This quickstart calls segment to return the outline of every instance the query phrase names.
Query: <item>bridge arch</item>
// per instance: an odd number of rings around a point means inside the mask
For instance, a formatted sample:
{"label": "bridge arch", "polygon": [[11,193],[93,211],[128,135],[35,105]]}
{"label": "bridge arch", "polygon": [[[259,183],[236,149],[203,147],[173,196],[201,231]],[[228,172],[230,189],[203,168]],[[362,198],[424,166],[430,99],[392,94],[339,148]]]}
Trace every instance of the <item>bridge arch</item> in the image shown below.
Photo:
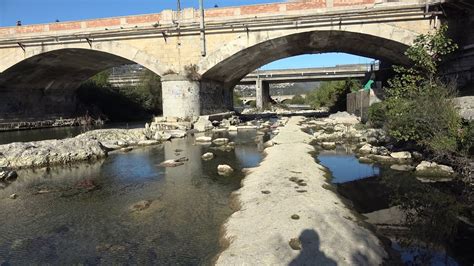
{"label": "bridge arch", "polygon": [[140,64],[158,75],[162,76],[166,69],[169,69],[169,67],[164,66],[159,60],[152,55],[131,45],[118,41],[114,41],[91,43],[90,46],[85,40],[84,42],[64,43],[56,45],[45,45],[29,47],[27,46],[24,51],[19,48],[13,53],[3,58],[0,70],[0,73],[5,73],[11,68],[29,59],[50,53],[55,52],[79,51],[80,50],[86,53],[85,51],[98,52],[95,54],[106,54],[126,60],[129,62]]}
{"label": "bridge arch", "polygon": [[302,31],[298,30],[257,33],[250,33],[249,37],[240,36],[233,41],[222,46],[200,62],[199,68],[203,78],[223,82],[232,87],[246,75],[261,66],[280,59],[297,55],[330,52],[343,52],[382,60],[398,64],[409,64],[408,58],[404,57],[404,52],[419,33],[389,24],[347,26],[347,29],[337,29],[332,28],[321,30],[312,30]]}
{"label": "bridge arch", "polygon": [[101,71],[120,65],[138,63],[158,75],[162,76],[164,67],[152,56],[129,45],[118,42],[95,43],[92,48],[87,44],[67,44],[32,47],[26,47],[25,53],[21,52],[13,53],[2,59],[2,65],[7,66],[4,71],[0,73],[0,120],[8,121],[14,119],[32,119],[76,116],[81,108],[75,94],[75,90],[80,84]]}

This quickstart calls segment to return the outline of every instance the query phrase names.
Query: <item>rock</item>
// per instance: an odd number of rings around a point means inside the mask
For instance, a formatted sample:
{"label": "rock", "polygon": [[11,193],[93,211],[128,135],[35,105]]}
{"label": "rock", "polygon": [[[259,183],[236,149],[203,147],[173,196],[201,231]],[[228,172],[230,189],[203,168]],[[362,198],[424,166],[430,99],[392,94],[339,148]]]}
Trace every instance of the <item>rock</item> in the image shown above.
{"label": "rock", "polygon": [[153,139],[156,140],[162,140],[162,136],[159,132],[155,132],[154,136],[153,134]]}
{"label": "rock", "polygon": [[18,176],[17,172],[12,170],[2,169],[4,170],[0,170],[0,181],[10,181],[15,180]]}
{"label": "rock", "polygon": [[116,142],[109,142],[105,141],[107,142],[101,142],[102,146],[106,149],[110,151],[117,150],[121,148],[121,146],[117,145]]}
{"label": "rock", "polygon": [[227,138],[219,138],[215,139],[211,142],[218,146],[226,145],[229,141],[229,139]]}
{"label": "rock", "polygon": [[211,137],[203,136],[199,136],[201,137],[197,137],[195,140],[196,142],[205,143],[210,143],[212,139]]}
{"label": "rock", "polygon": [[338,112],[334,114],[331,114],[328,118],[332,120],[336,123],[345,124],[357,124],[360,122],[358,117],[354,115],[350,114],[346,112]]}
{"label": "rock", "polygon": [[15,199],[19,196],[18,195],[14,193],[10,195],[9,198],[11,199]]}
{"label": "rock", "polygon": [[266,148],[271,147],[275,145],[275,143],[271,140],[267,141],[262,145]]}
{"label": "rock", "polygon": [[359,153],[364,154],[372,154],[374,150],[372,145],[367,143],[367,144],[364,145],[359,149]]}
{"label": "rock", "polygon": [[172,135],[168,133],[164,132],[162,132],[160,134],[161,136],[161,140],[164,141],[170,140],[172,137]]}
{"label": "rock", "polygon": [[150,207],[152,201],[148,200],[144,200],[140,201],[131,205],[129,208],[130,211],[135,212],[142,211]]}
{"label": "rock", "polygon": [[143,146],[147,146],[159,144],[160,142],[156,140],[142,140],[138,142],[138,145]]}
{"label": "rock", "polygon": [[388,151],[385,147],[381,146],[374,146],[368,143],[366,143],[360,148],[358,152],[361,154],[373,154],[386,156],[389,152]]}
{"label": "rock", "polygon": [[336,143],[334,142],[322,142],[321,145],[324,149],[335,149],[336,147]]}
{"label": "rock", "polygon": [[229,126],[228,129],[228,131],[238,131],[238,130],[237,126]]}
{"label": "rock", "polygon": [[168,160],[164,161],[161,163],[160,164],[161,167],[176,167],[184,164],[184,162],[182,161],[177,161],[174,159],[170,159],[172,160]]}
{"label": "rock", "polygon": [[363,157],[361,157],[357,160],[361,163],[368,164],[373,163],[373,160],[367,157],[361,156]]}
{"label": "rock", "polygon": [[95,181],[94,180],[89,178],[90,179],[84,179],[77,182],[76,181],[75,188],[81,189],[84,189],[88,191],[91,191],[97,189],[98,187]]}
{"label": "rock", "polygon": [[366,157],[368,157],[368,158],[381,163],[385,163],[389,164],[398,162],[398,160],[393,158],[390,156],[380,155],[372,154]]}
{"label": "rock", "polygon": [[167,130],[169,131],[165,131],[165,134],[169,134],[171,137],[172,138],[181,138],[185,137],[187,133],[185,131],[181,130]]}
{"label": "rock", "polygon": [[107,149],[96,139],[87,138],[78,136],[74,138],[59,140],[48,140],[32,142],[19,142],[2,145],[0,145],[0,153],[4,155],[0,157],[1,163],[7,165],[12,168],[41,167],[61,164],[65,164],[78,161],[94,160],[105,157],[107,154]]}
{"label": "rock", "polygon": [[210,120],[209,122],[209,116],[199,116],[199,119],[193,124],[193,128],[199,131],[200,132],[204,132],[213,129],[213,125],[212,124]]}
{"label": "rock", "polygon": [[217,170],[219,175],[227,176],[228,175],[232,174],[233,170],[234,172],[233,168],[228,165],[218,165]]}
{"label": "rock", "polygon": [[406,165],[394,164],[396,165],[391,165],[391,167],[389,167],[393,170],[400,171],[412,171],[416,168],[415,167],[410,165]]}
{"label": "rock", "polygon": [[390,155],[392,158],[399,159],[411,159],[412,157],[410,152],[404,151],[400,151],[402,152],[394,152],[390,153]]}
{"label": "rock", "polygon": [[440,164],[438,164],[434,162],[422,161],[421,163],[416,166],[416,173],[417,175],[426,176],[450,176],[454,174],[455,173],[452,167]]}
{"label": "rock", "polygon": [[300,219],[300,216],[296,214],[293,214],[291,217],[291,219],[297,220]]}
{"label": "rock", "polygon": [[412,155],[414,159],[418,160],[422,160],[423,159],[423,155],[419,152],[415,151],[411,153],[413,154]]}
{"label": "rock", "polygon": [[121,148],[120,151],[125,152],[129,152],[133,150],[133,148],[131,147],[123,147],[125,148]]}
{"label": "rock", "polygon": [[290,239],[289,243],[290,247],[294,250],[300,250],[302,249],[302,245],[300,240],[297,238],[294,238]]}
{"label": "rock", "polygon": [[253,125],[246,125],[244,126],[237,126],[237,129],[238,131],[243,130],[256,130],[257,128],[257,126]]}
{"label": "rock", "polygon": [[214,158],[214,154],[210,152],[208,152],[204,154],[201,156],[202,159],[206,161],[211,160]]}

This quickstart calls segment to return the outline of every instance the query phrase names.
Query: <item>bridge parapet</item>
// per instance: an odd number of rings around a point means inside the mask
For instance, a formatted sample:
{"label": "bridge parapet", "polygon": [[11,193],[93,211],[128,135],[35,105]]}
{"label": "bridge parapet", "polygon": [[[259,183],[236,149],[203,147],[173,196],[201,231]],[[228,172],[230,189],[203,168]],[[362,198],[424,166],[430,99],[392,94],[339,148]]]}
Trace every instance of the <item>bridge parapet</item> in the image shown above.
{"label": "bridge parapet", "polygon": [[[0,39],[16,38],[20,36],[51,35],[64,35],[77,33],[101,31],[108,30],[122,30],[142,28],[156,28],[166,26],[178,27],[178,24],[199,24],[199,11],[192,8],[184,9],[180,12],[169,10],[164,10],[160,13],[95,19],[79,21],[58,22],[45,24],[38,24],[0,28]],[[225,21],[229,21],[235,19],[258,19],[267,17],[299,15],[333,12],[354,10],[380,7],[394,5],[390,2],[385,3],[386,0],[309,0],[311,1],[276,3],[230,7],[207,9],[205,11],[206,23]],[[426,3],[424,0],[398,0],[397,5]],[[440,2],[441,0],[433,0]]]}

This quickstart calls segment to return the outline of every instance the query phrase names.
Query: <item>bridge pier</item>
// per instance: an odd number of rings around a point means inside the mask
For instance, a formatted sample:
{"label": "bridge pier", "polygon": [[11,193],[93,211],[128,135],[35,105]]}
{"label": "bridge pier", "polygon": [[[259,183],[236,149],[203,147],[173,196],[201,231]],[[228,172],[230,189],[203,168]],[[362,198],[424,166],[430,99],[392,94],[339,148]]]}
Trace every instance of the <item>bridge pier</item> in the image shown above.
{"label": "bridge pier", "polygon": [[175,74],[162,76],[162,90],[163,116],[168,117],[192,118],[201,115],[217,113],[227,111],[233,109],[233,96],[232,89],[227,87],[221,82],[210,80],[190,80],[186,77]]}
{"label": "bridge pier", "polygon": [[256,82],[256,106],[258,110],[264,110],[264,109],[271,100],[270,96],[270,92],[269,87],[270,89],[269,83],[261,79],[257,79]]}
{"label": "bridge pier", "polygon": [[192,81],[183,76],[172,74],[170,75],[166,75],[161,78],[162,88],[163,116],[170,117],[191,118],[200,115],[200,81]]}

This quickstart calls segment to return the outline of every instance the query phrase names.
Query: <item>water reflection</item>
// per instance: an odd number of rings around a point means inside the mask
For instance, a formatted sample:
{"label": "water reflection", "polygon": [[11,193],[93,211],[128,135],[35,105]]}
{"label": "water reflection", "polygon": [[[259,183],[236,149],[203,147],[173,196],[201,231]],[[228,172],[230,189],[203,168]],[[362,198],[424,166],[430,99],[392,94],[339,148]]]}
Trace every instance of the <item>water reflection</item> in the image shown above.
{"label": "water reflection", "polygon": [[14,142],[20,142],[37,141],[51,139],[62,139],[67,138],[74,137],[85,132],[95,129],[116,128],[143,128],[146,122],[132,122],[130,123],[111,123],[100,126],[87,126],[65,127],[48,128],[40,129],[29,130],[11,131],[0,132],[0,144],[6,144]]}
{"label": "water reflection", "polygon": [[335,183],[342,183],[363,178],[379,175],[380,171],[379,167],[372,164],[364,164],[360,163],[356,157],[348,147],[342,146],[337,146],[335,150],[326,150],[322,151],[318,154],[318,158],[321,164],[329,169],[333,177],[332,182]]}
{"label": "water reflection", "polygon": [[[473,234],[464,229],[461,235],[459,229],[466,227],[459,219],[460,214],[465,207],[461,206],[454,195],[460,195],[455,184],[445,183],[421,183],[412,173],[395,171],[385,167],[363,164],[358,161],[349,149],[339,147],[333,151],[323,151],[318,156],[319,161],[330,170],[333,175],[332,182],[336,184],[337,192],[345,198],[350,200],[353,209],[367,217],[368,222],[376,225],[379,232],[392,240],[393,248],[400,252],[402,262],[407,265],[457,265],[458,261],[470,266],[473,260],[471,251],[466,251],[465,245],[471,245]],[[457,261],[452,258],[456,254]]]}
{"label": "water reflection", "polygon": [[[242,175],[241,168],[256,166],[261,160],[255,131],[234,135],[223,134],[237,143],[235,150],[229,152],[195,144],[192,137],[174,140],[158,146],[136,149],[128,153],[114,152],[105,160],[89,164],[84,163],[71,166],[19,171],[20,179],[0,192],[0,223],[2,227],[0,238],[0,263],[27,264],[208,264],[219,251],[219,232],[222,224],[232,212],[229,206],[229,195],[239,187]],[[158,166],[163,160],[188,157],[184,165],[173,168],[163,168]],[[231,176],[223,177],[216,173],[217,164],[227,163],[236,170]],[[209,150],[217,156],[212,161],[202,161],[200,156]],[[136,204],[146,201],[149,207],[137,212],[133,208]],[[8,198],[12,192],[20,196],[15,201]]]}

